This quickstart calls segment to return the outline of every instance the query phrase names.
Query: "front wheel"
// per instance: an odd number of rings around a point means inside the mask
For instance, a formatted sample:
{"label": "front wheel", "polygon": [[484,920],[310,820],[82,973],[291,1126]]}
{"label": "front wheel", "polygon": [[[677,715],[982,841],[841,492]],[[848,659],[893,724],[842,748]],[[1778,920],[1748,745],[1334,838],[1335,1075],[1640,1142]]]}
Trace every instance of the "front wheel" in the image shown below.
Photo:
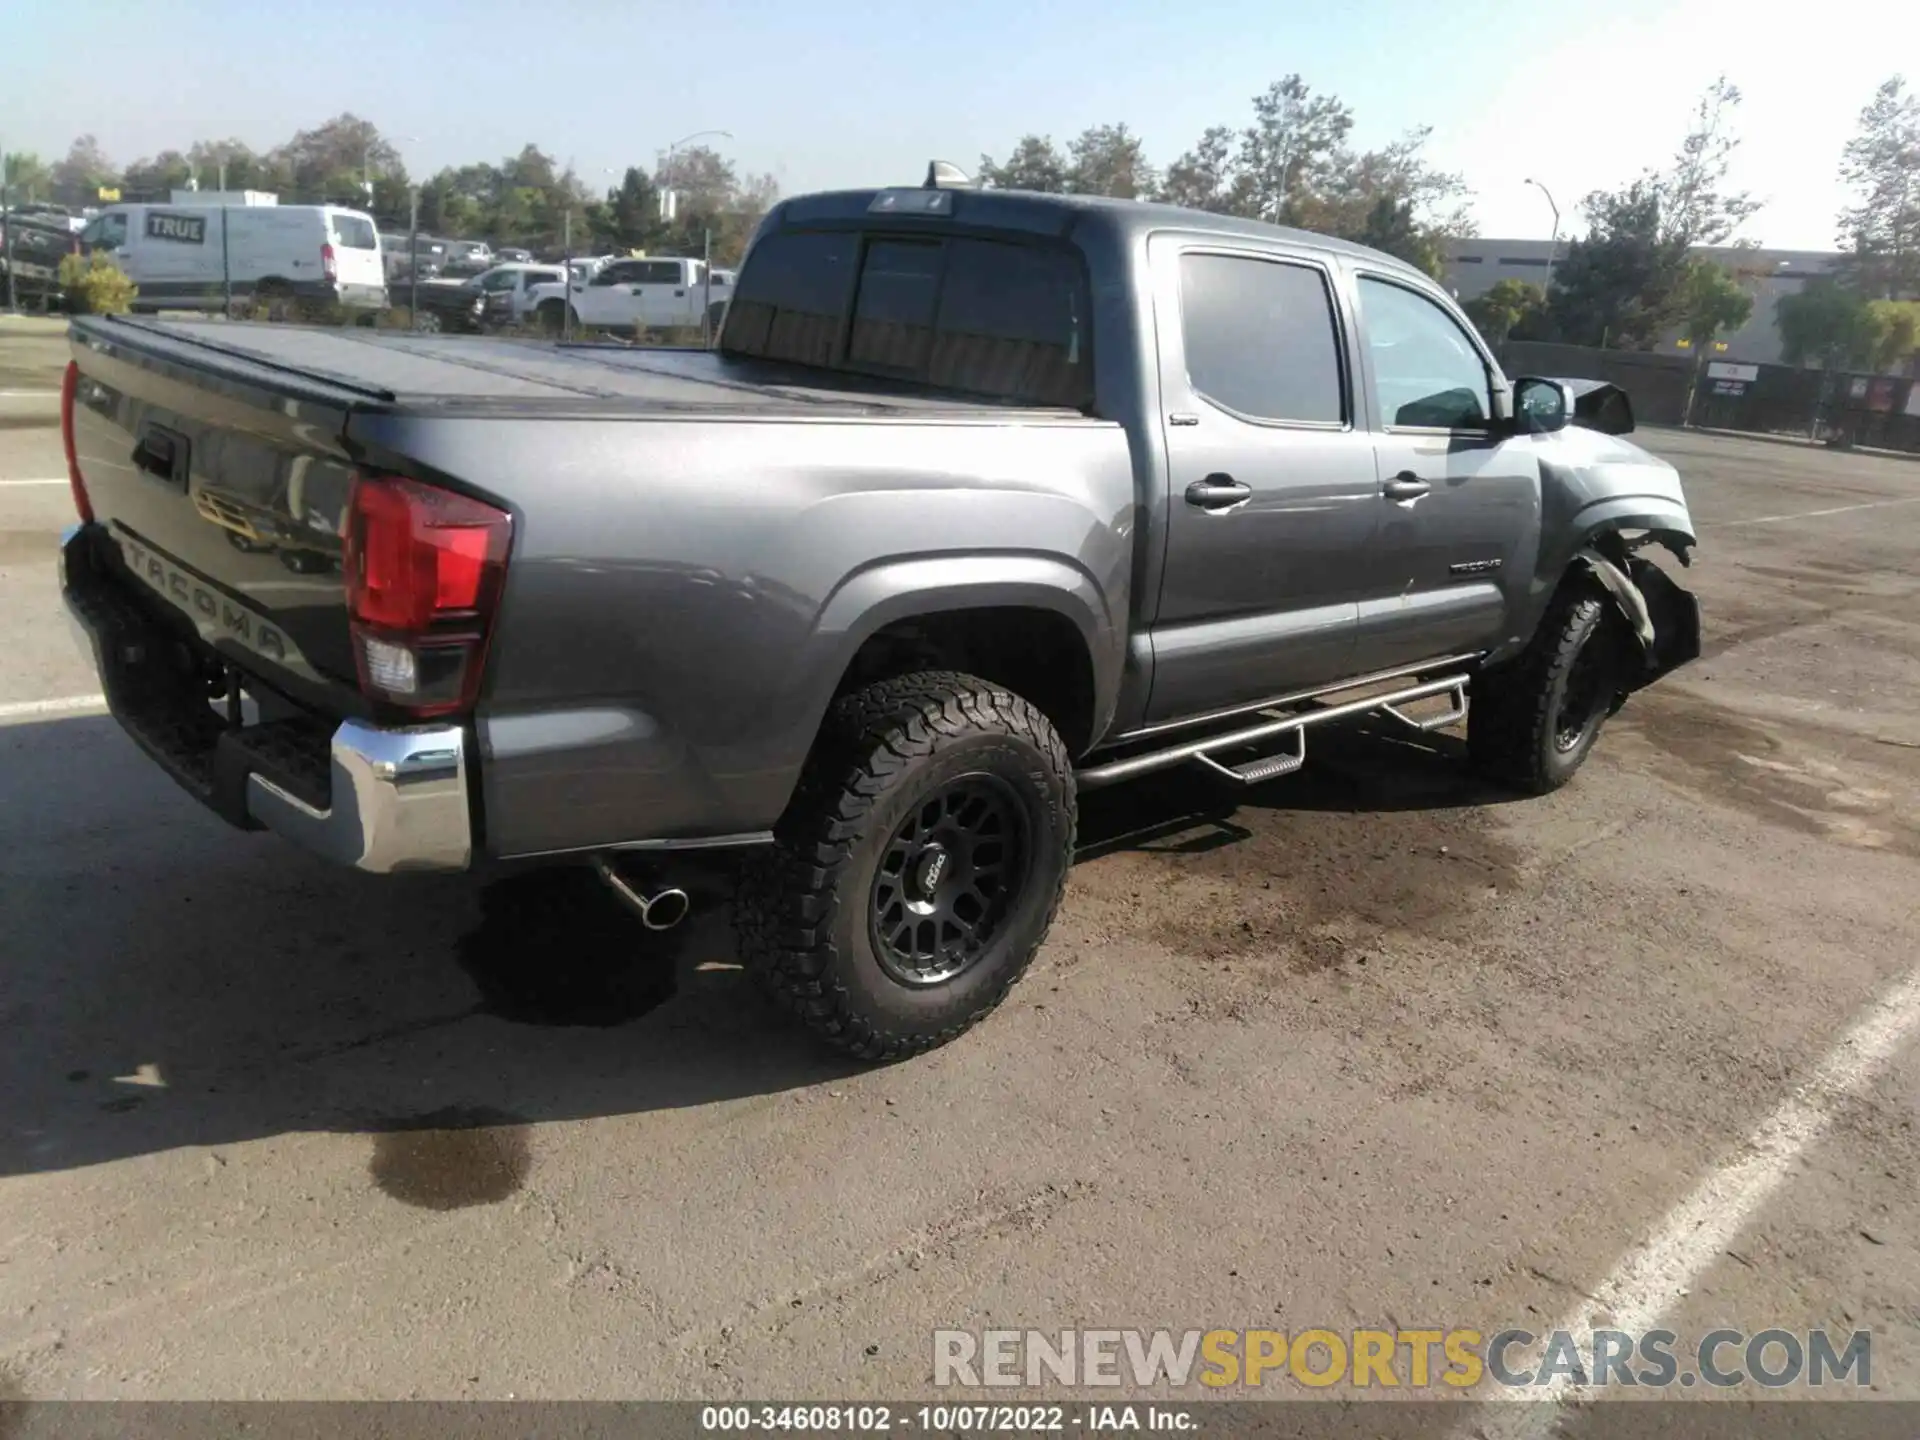
{"label": "front wheel", "polygon": [[1626,677],[1623,623],[1593,584],[1571,581],[1556,595],[1526,651],[1512,663],[1474,677],[1468,726],[1468,750],[1474,764],[1491,777],[1532,794],[1548,794],[1571,779],[1593,748],[1606,718],[1618,707]]}
{"label": "front wheel", "polygon": [[1071,760],[1050,722],[1027,701],[984,680],[952,672],[923,672],[866,687],[835,702],[766,858],[747,868],[735,909],[741,963],[786,1007],[835,1047],[871,1061],[896,1059],[931,1049],[961,1034],[998,1006],[1042,943],[1062,895],[1074,844],[1076,804]]}

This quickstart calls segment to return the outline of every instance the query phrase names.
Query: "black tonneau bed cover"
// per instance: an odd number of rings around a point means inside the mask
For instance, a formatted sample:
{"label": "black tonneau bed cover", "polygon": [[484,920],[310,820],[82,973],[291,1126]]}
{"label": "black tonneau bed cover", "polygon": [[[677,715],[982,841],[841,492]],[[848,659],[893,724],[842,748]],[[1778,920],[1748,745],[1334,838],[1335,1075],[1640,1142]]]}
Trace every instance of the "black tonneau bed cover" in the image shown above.
{"label": "black tonneau bed cover", "polygon": [[[818,371],[693,349],[644,348],[611,343],[565,345],[499,337],[446,337],[359,328],[329,328],[192,319],[168,320],[88,317],[74,322],[77,333],[177,361],[219,370],[354,409],[537,410],[541,413],[719,412],[734,415],[906,415],[1032,412],[1037,408],[926,390],[870,377]],[[321,396],[316,388],[349,393]]]}

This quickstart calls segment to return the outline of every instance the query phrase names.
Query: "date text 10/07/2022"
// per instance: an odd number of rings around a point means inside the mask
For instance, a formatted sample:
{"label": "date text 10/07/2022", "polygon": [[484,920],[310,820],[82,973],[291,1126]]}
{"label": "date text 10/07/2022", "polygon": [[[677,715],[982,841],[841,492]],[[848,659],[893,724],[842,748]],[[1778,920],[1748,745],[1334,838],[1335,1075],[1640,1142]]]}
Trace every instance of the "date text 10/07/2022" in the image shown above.
{"label": "date text 10/07/2022", "polygon": [[1095,1433],[1132,1431],[1193,1432],[1199,1428],[1193,1413],[1186,1408],[1158,1404],[1036,1405],[951,1404],[910,1406],[862,1405],[746,1405],[702,1406],[699,1426],[708,1433],[788,1430],[835,1433],[882,1433],[898,1430],[945,1434],[959,1432],[1037,1433],[1079,1431]]}

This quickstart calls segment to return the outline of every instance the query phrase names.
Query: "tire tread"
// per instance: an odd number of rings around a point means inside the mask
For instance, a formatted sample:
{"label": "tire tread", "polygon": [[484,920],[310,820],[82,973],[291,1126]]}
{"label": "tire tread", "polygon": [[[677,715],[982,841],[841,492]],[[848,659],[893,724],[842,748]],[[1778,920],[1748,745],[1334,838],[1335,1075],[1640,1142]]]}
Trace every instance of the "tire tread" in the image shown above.
{"label": "tire tread", "polygon": [[[745,871],[734,911],[741,964],[778,1003],[829,1043],[863,1060],[896,1060],[946,1044],[997,1008],[1024,973],[1057,914],[1065,883],[1055,886],[1029,952],[962,1018],[935,1031],[901,1032],[881,1029],[860,1015],[845,985],[836,980],[832,920],[840,905],[862,901],[839,893],[856,843],[867,832],[867,817],[905,770],[933,756],[943,741],[982,731],[1012,735],[1035,747],[1055,775],[1072,776],[1072,762],[1054,727],[1036,707],[1008,690],[959,671],[924,671],[881,681],[841,697],[830,710],[769,853]],[[1077,817],[1071,802],[1066,808],[1066,846],[1071,856]]]}

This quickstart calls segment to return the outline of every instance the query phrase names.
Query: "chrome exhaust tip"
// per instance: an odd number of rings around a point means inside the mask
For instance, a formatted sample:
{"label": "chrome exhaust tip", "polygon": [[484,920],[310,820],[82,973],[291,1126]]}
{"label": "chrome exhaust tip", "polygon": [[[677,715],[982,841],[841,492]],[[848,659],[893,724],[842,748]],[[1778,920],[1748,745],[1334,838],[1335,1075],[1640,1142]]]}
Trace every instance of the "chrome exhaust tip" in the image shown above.
{"label": "chrome exhaust tip", "polygon": [[596,857],[592,864],[600,877],[623,903],[636,914],[645,928],[657,932],[672,929],[685,919],[691,908],[691,901],[686,892],[678,888],[667,888],[646,895],[618,873],[612,861],[605,857]]}

